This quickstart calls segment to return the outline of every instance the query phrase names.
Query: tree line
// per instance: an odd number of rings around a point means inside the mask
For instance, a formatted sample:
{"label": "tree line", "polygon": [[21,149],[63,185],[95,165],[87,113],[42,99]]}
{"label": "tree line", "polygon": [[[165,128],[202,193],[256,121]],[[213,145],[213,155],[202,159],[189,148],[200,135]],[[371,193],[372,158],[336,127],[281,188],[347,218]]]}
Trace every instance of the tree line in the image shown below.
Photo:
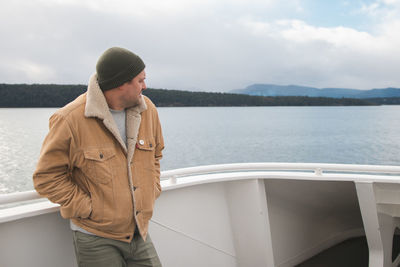
{"label": "tree line", "polygon": [[[227,93],[196,92],[161,89],[153,89],[149,88],[143,92],[159,107],[177,107],[200,106],[341,106],[364,105],[400,104],[400,98],[370,99],[333,98],[321,97],[291,96],[281,96],[275,97],[255,96]],[[48,84],[0,84],[0,107],[61,107],[68,103],[87,90],[87,85],[70,85]]]}
{"label": "tree line", "polygon": [[254,96],[241,94],[223,93],[195,92],[159,89],[144,90],[144,94],[150,97],[157,106],[169,106],[173,107],[180,106],[341,106],[364,105],[377,105],[374,103],[366,100],[346,98],[337,99],[337,98],[316,97],[298,96],[278,96],[274,97],[258,96]]}

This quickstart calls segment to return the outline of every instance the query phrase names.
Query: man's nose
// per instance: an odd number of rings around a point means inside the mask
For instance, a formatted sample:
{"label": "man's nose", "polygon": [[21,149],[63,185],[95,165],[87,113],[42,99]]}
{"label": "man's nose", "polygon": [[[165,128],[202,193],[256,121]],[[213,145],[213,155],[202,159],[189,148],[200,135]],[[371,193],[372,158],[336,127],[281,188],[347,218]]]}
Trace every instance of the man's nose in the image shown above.
{"label": "man's nose", "polygon": [[143,84],[142,90],[148,89],[147,88],[146,83],[144,81]]}

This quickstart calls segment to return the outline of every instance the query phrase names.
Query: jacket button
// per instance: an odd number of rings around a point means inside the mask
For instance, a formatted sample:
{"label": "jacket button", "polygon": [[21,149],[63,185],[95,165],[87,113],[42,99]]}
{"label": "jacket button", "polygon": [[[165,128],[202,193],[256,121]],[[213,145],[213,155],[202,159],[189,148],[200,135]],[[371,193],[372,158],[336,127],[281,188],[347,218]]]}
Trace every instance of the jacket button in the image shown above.
{"label": "jacket button", "polygon": [[103,154],[102,153],[99,155],[100,159],[104,158],[103,157]]}
{"label": "jacket button", "polygon": [[126,239],[130,239],[130,236],[126,236]]}
{"label": "jacket button", "polygon": [[137,188],[138,187],[133,186],[133,190],[134,192]]}
{"label": "jacket button", "polygon": [[136,211],[136,215],[138,215],[140,212],[141,211]]}

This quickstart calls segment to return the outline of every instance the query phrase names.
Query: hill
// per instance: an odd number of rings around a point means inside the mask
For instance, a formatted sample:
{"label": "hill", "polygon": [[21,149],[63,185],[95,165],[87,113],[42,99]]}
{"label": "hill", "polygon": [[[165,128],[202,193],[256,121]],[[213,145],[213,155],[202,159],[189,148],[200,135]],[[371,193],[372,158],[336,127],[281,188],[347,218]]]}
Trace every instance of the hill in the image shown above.
{"label": "hill", "polygon": [[[175,107],[180,106],[338,106],[361,105],[377,105],[378,103],[361,99],[339,98],[316,97],[298,96],[284,96],[274,97],[256,96],[227,93],[194,92],[186,91],[159,89],[147,89],[143,93],[150,97],[157,106],[171,106]],[[0,107],[61,107],[74,99],[79,95],[86,91],[86,85],[67,85],[45,84],[35,84],[31,85],[23,84],[0,84]]]}
{"label": "hill", "polygon": [[327,88],[319,89],[319,88],[291,85],[286,86],[270,84],[254,84],[242,89],[233,90],[230,92],[234,93],[263,96],[299,96],[320,97],[343,98],[358,98],[358,99],[387,97],[400,97],[400,88],[385,88],[381,89],[361,90],[356,89],[334,88]]}
{"label": "hill", "polygon": [[312,97],[296,96],[270,97],[245,95],[226,93],[193,92],[185,91],[158,89],[149,89],[143,92],[144,94],[150,97],[157,106],[340,106],[363,105],[377,105],[377,104],[369,101],[358,99],[352,99],[344,98],[340,99],[319,97],[315,98]]}

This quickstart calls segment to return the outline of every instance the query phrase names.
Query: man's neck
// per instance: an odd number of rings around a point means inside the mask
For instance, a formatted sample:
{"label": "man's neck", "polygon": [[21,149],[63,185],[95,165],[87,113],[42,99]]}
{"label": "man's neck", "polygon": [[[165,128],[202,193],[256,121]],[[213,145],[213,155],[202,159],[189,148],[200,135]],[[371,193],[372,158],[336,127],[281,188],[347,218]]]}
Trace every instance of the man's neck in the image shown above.
{"label": "man's neck", "polygon": [[110,109],[118,111],[123,111],[125,108],[122,104],[117,93],[117,92],[113,91],[118,89],[110,89],[112,90],[105,91],[103,92],[107,103]]}

